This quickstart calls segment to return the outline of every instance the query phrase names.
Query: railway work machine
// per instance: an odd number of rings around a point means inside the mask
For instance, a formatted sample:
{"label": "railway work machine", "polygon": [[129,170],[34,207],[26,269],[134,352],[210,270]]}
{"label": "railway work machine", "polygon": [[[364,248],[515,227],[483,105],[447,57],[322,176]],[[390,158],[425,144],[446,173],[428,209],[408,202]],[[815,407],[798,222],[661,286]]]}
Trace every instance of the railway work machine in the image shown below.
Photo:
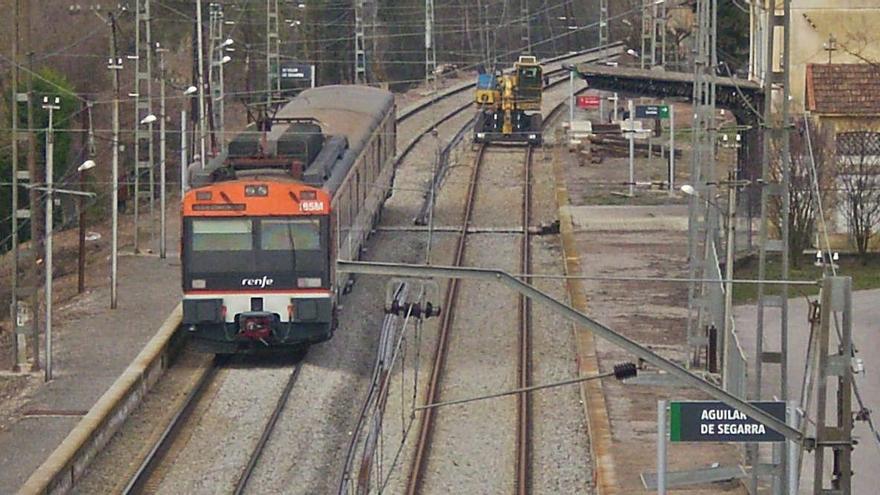
{"label": "railway work machine", "polygon": [[534,146],[542,142],[542,116],[541,109],[543,85],[543,71],[535,56],[520,56],[510,74],[480,74],[477,80],[475,98],[478,110],[474,126],[474,143],[502,142],[523,142]]}
{"label": "railway work machine", "polygon": [[361,86],[325,86],[306,90],[258,126],[250,126],[229,143],[227,152],[213,159],[205,169],[191,173],[191,188],[185,195],[182,207],[182,241],[183,325],[200,350],[224,354],[299,347],[331,339],[337,324],[337,301],[350,282],[335,273],[335,259],[357,259],[391,189],[396,141],[396,116],[393,96],[387,91]]}

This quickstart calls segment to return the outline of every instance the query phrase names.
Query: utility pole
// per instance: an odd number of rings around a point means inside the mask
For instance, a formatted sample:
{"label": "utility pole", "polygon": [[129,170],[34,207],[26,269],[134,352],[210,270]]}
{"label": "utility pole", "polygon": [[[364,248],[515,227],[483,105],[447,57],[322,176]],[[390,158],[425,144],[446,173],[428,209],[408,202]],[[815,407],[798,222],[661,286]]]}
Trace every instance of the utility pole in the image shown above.
{"label": "utility pole", "polygon": [[199,126],[199,142],[200,158],[203,170],[208,160],[206,153],[206,119],[205,96],[204,65],[203,32],[202,0],[197,0],[196,4],[197,24],[197,56],[198,74],[197,78],[198,92],[198,110],[199,114],[198,118]]}
{"label": "utility pole", "polygon": [[45,382],[52,380],[53,371],[52,362],[52,314],[53,256],[53,223],[54,201],[54,145],[53,122],[54,110],[60,109],[60,97],[43,97],[42,109],[48,110],[49,118],[46,139],[46,205],[45,228],[46,235],[44,264],[45,272]]}
{"label": "utility pole", "polygon": [[[599,10],[598,33],[598,46],[601,49],[608,45],[609,37],[608,0],[599,0]],[[600,104],[599,111],[602,121],[604,121],[605,110],[604,103],[604,98],[600,98]],[[615,112],[616,110],[616,100],[615,102]]]}
{"label": "utility pole", "polygon": [[167,49],[160,47],[157,42],[156,51],[159,58],[160,86],[160,113],[159,117],[160,147],[159,155],[160,169],[159,173],[160,191],[160,225],[159,254],[161,259],[166,259],[166,243],[167,239],[166,230],[166,196],[167,192],[166,181],[166,109],[165,90],[166,78],[165,53]]}
{"label": "utility pole", "polygon": [[521,7],[520,11],[521,19],[521,38],[522,46],[525,47],[525,53],[531,54],[532,52],[531,32],[530,23],[530,9],[528,0],[521,0]]}
{"label": "utility pole", "polygon": [[354,84],[367,84],[366,67],[365,40],[364,13],[364,0],[355,0],[355,7],[354,11],[355,19],[355,49]]}
{"label": "utility pole", "polygon": [[[140,253],[140,239],[139,235],[140,225],[140,200],[143,193],[149,194],[150,215],[154,214],[154,159],[153,126],[150,122],[146,131],[142,130],[140,123],[145,116],[152,114],[152,90],[151,86],[152,74],[152,63],[151,56],[152,52],[150,6],[150,0],[138,0],[136,12],[135,41],[135,85],[133,94],[135,106],[135,134],[134,157],[135,166],[134,189],[134,253]],[[145,191],[142,191],[141,179],[142,171],[146,171],[149,183]],[[147,149],[147,160],[142,160],[140,154],[142,147]],[[151,236],[154,236],[153,224],[151,226]],[[143,58],[145,65],[140,65]],[[145,94],[147,98],[141,98]]]}
{"label": "utility pole", "polygon": [[[697,4],[697,18],[698,24],[694,65],[693,103],[694,109],[692,145],[691,182],[698,193],[689,197],[688,259],[690,279],[704,278],[699,274],[706,272],[712,243],[719,246],[719,213],[708,201],[715,197],[717,178],[715,168],[715,146],[716,136],[715,113],[715,80],[714,67],[718,64],[715,50],[716,0],[699,0]],[[702,283],[690,282],[688,288],[688,301],[687,340],[691,355],[687,362],[689,366],[695,364],[701,349],[708,345],[708,339],[705,333],[704,319],[708,313],[705,309],[704,287]]]}
{"label": "utility pole", "polygon": [[[20,33],[19,17],[20,13],[20,0],[15,0],[13,16],[12,63],[12,84],[11,109],[12,121],[11,152],[12,168],[11,173],[11,208],[13,216],[11,234],[11,246],[13,262],[11,281],[10,318],[14,323],[13,362],[13,372],[20,372],[25,364],[27,359],[26,328],[27,309],[23,301],[19,302],[20,252],[20,244],[18,232],[20,219],[18,190],[19,184],[19,167],[18,144],[21,137],[18,128],[19,121],[18,106],[22,96],[27,99],[27,94],[19,95],[18,88],[19,68],[19,56],[18,44]],[[28,172],[21,171],[26,177]]]}
{"label": "utility pole", "polygon": [[[852,436],[853,422],[852,406],[853,390],[853,368],[851,364],[853,354],[852,331],[852,279],[848,277],[826,277],[822,282],[819,331],[812,344],[817,351],[818,362],[813,380],[818,389],[817,399],[816,440],[813,493],[836,493],[847,495],[852,494],[852,451],[854,444]],[[825,449],[831,449],[832,463],[830,490],[826,489]],[[840,338],[836,349],[830,346],[831,327],[837,323],[840,314],[840,326],[837,331]],[[829,423],[827,419],[827,407],[830,394],[836,405],[836,417]],[[828,386],[829,379],[834,383],[833,392],[829,393]],[[790,462],[795,462],[793,457]]]}
{"label": "utility pole", "polygon": [[209,16],[209,71],[208,84],[211,94],[211,112],[210,112],[213,134],[212,142],[220,141],[220,147],[224,150],[223,137],[224,133],[223,91],[222,59],[224,50],[223,29],[223,9],[221,4],[211,2]]}
{"label": "utility pole", "polygon": [[436,78],[436,52],[434,44],[434,4],[433,0],[425,0],[425,36],[424,45],[425,51],[425,80],[426,84],[431,80]]}
{"label": "utility pole", "polygon": [[180,198],[183,202],[186,188],[186,172],[188,163],[187,154],[187,129],[186,110],[182,109],[180,116],[180,194]]}
{"label": "utility pole", "polygon": [[653,65],[652,52],[649,53],[652,36],[652,31],[654,24],[654,14],[656,11],[654,7],[654,0],[642,0],[640,16],[641,20],[641,50],[639,54],[640,66],[641,69],[649,68]]}
{"label": "utility pole", "polygon": [[112,227],[111,242],[111,278],[110,305],[111,309],[117,309],[118,269],[118,201],[119,177],[119,126],[120,72],[123,68],[122,58],[118,56],[117,45],[117,25],[115,15],[110,12],[109,17],[111,26],[110,57],[108,61],[108,69],[113,70],[113,90],[114,94],[112,116],[113,133],[112,138],[112,148],[111,223]]}
{"label": "utility pole", "polygon": [[268,117],[273,105],[273,100],[280,99],[280,45],[278,0],[267,0],[266,49],[266,59],[267,101],[266,116]]}
{"label": "utility pole", "polygon": [[[785,282],[789,277],[789,195],[790,173],[789,138],[789,108],[790,30],[791,14],[790,0],[781,0],[782,12],[777,11],[778,0],[767,0],[767,29],[765,33],[765,70],[763,80],[764,103],[761,183],[761,219],[759,235],[756,343],[754,372],[755,384],[751,392],[752,400],[761,400],[765,395],[763,388],[763,365],[778,365],[780,381],[779,388],[770,392],[769,396],[785,402],[788,398],[788,371],[787,367],[788,329],[788,286]],[[774,459],[769,464],[762,464],[757,445],[750,445],[748,452],[753,465],[752,488],[758,487],[758,472],[773,468],[778,474],[774,475],[774,493],[786,493],[787,478],[780,473],[785,473],[788,460],[787,450],[783,448],[774,449]],[[767,279],[767,253],[779,253],[781,260],[779,295],[766,295],[766,285],[760,282]],[[765,311],[770,308],[778,308],[779,328],[778,347],[770,350],[765,349]],[[772,218],[771,203],[773,196],[779,196],[782,206],[779,212],[780,240],[769,239]],[[780,70],[776,70],[774,41],[781,38]],[[777,183],[773,169],[777,159],[782,172]],[[781,108],[781,114],[777,115],[772,102],[775,93]],[[771,150],[779,150],[781,157],[772,157]]]}
{"label": "utility pole", "polygon": [[[78,294],[82,294],[85,289],[85,195],[80,195],[78,204],[79,212],[79,222],[78,271]],[[94,127],[93,126],[92,111],[93,103],[90,101],[86,101],[87,109],[88,139],[87,144],[89,161],[78,167],[78,176],[81,192],[85,192],[85,172],[90,168],[94,167],[95,149]]]}
{"label": "utility pole", "polygon": [[[31,371],[40,371],[40,328],[38,315],[40,306],[38,287],[40,282],[39,267],[39,254],[43,249],[44,229],[42,222],[44,218],[44,213],[40,191],[30,186],[29,194],[30,211],[27,217],[30,221],[31,231],[31,245],[29,255],[25,256],[24,264],[33,268],[29,270],[33,278],[28,288],[30,292],[30,322],[32,358]],[[27,178],[31,186],[40,184],[43,178],[43,172],[37,164],[36,136],[33,130],[35,126],[34,114],[33,63],[34,54],[31,48],[31,11],[33,2],[26,1],[24,14],[25,24],[24,30],[27,48],[28,64],[28,69],[26,77],[27,97],[27,129],[26,133],[28,150],[27,159]]]}

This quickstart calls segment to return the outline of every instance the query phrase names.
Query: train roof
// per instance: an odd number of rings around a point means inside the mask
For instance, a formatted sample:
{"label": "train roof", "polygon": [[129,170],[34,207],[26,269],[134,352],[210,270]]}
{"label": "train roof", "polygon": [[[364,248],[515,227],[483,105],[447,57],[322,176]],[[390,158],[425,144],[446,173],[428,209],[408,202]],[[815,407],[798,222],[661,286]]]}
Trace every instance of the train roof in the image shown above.
{"label": "train roof", "polygon": [[[394,96],[388,91],[367,86],[347,85],[328,85],[305,90],[278,111],[276,118],[313,118],[320,122],[324,135],[343,135],[347,137],[351,149],[360,150],[372,132],[394,105]],[[269,136],[270,140],[277,137],[286,130],[286,126],[275,126]]]}

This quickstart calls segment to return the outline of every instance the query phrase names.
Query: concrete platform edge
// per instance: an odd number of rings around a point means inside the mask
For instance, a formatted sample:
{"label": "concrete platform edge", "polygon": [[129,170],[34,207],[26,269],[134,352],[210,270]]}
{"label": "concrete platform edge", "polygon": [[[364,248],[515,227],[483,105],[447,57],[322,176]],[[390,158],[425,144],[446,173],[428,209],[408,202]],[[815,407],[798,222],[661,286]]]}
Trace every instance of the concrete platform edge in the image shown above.
{"label": "concrete platform edge", "polygon": [[[591,450],[593,457],[593,468],[596,495],[616,495],[618,491],[611,425],[601,380],[593,380],[580,383],[580,391],[589,432]],[[553,168],[555,181],[557,209],[560,222],[560,234],[565,275],[582,275],[580,260],[574,237],[573,221],[568,209],[569,201],[565,173],[559,155],[559,147],[554,151]],[[575,340],[578,372],[578,376],[589,376],[598,374],[600,370],[594,335],[586,329],[572,324]],[[577,279],[568,279],[566,285],[571,305],[580,312],[587,313],[587,300],[583,282]]]}
{"label": "concrete platform edge", "polygon": [[127,368],[107,390],[40,467],[35,470],[19,490],[19,494],[59,494],[68,492],[86,469],[99,450],[106,444],[121,425],[138,406],[145,395],[159,379],[167,366],[174,341],[174,337],[182,316],[182,307],[178,304],[156,333]]}

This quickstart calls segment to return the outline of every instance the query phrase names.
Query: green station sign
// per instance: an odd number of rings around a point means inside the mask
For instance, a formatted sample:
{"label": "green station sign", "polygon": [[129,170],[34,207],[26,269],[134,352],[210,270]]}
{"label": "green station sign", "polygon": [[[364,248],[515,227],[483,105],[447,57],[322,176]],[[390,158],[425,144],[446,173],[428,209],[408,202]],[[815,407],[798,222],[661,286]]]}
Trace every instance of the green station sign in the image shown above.
{"label": "green station sign", "polygon": [[[670,425],[669,429],[670,441],[677,442],[780,442],[785,440],[783,435],[720,401],[681,401],[670,403]],[[786,406],[784,402],[761,401],[751,404],[784,422],[786,415]]]}

